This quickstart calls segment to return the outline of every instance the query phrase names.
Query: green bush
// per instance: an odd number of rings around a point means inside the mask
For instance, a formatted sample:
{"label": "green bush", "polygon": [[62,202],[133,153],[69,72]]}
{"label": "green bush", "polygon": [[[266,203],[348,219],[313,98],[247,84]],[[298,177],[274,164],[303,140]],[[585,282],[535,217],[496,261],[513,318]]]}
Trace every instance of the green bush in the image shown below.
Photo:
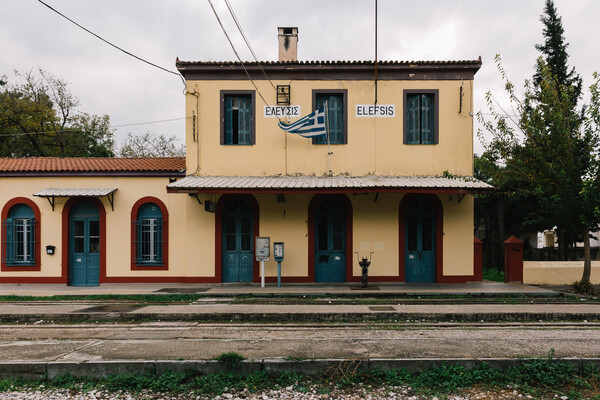
{"label": "green bush", "polygon": [[591,284],[589,280],[587,281],[575,281],[571,286],[574,292],[576,293],[590,295],[594,295],[597,293],[596,292],[593,285]]}
{"label": "green bush", "polygon": [[215,358],[220,363],[230,368],[235,366],[245,359],[243,356],[235,352],[231,352],[227,353],[224,353]]}

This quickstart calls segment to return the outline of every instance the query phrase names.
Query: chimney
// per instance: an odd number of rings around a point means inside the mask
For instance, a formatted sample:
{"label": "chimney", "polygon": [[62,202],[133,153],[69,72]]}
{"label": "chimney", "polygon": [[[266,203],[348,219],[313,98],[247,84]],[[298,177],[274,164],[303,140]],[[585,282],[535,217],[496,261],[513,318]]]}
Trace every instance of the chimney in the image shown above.
{"label": "chimney", "polygon": [[279,55],[279,61],[297,61],[297,53],[298,31],[298,27],[278,27]]}

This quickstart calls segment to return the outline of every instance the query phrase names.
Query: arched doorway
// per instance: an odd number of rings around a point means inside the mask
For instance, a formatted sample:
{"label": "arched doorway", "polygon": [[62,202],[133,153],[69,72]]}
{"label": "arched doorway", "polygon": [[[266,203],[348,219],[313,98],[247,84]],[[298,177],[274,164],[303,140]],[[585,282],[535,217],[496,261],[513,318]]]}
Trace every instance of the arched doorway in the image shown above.
{"label": "arched doorway", "polygon": [[405,281],[408,283],[420,282],[427,283],[436,281],[436,269],[437,265],[436,248],[436,215],[434,205],[427,198],[418,197],[407,203],[404,209],[405,215],[405,223],[403,228],[405,233],[404,250]]}
{"label": "arched doorway", "polygon": [[253,213],[251,205],[244,198],[232,198],[223,205],[222,216],[222,282],[252,282],[253,278],[253,266],[254,228]]}
{"label": "arched doorway", "polygon": [[346,282],[346,276],[347,264],[346,260],[347,242],[347,211],[344,203],[335,197],[325,197],[316,204],[314,211],[314,274],[315,282]]}
{"label": "arched doorway", "polygon": [[100,278],[101,231],[100,226],[100,212],[97,205],[92,200],[81,200],[71,207],[69,214],[69,282],[71,286],[98,286]]}

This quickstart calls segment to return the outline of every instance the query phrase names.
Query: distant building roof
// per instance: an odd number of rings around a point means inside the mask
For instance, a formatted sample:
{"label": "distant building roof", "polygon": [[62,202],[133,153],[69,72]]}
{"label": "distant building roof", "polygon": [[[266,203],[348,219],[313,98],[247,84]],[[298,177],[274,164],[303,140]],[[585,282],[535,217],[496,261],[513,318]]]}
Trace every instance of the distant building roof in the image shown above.
{"label": "distant building roof", "polygon": [[[247,79],[244,66],[253,79],[260,80],[266,79],[262,71],[263,68],[270,79],[283,79],[292,77],[296,79],[353,79],[370,80],[374,79],[374,61],[274,61],[244,62],[242,67],[241,62],[224,61],[183,61],[176,59],[177,70],[187,79],[200,79],[204,80],[219,79]],[[447,80],[466,79],[473,79],[474,74],[479,70],[482,64],[481,57],[476,60],[420,61],[378,61],[378,80],[418,80],[441,79]]]}
{"label": "distant building roof", "polygon": [[132,175],[155,176],[185,176],[185,157],[137,158],[88,158],[70,157],[66,158],[50,157],[38,157],[34,158],[0,158],[0,175],[6,176],[67,175]]}

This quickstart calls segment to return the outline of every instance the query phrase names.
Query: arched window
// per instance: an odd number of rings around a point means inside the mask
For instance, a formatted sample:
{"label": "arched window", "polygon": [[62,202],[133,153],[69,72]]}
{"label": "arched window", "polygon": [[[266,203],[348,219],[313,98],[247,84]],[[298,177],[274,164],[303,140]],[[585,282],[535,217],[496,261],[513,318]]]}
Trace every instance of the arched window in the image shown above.
{"label": "arched window", "polygon": [[146,203],[139,208],[135,222],[136,226],[136,239],[135,243],[136,251],[135,263],[139,265],[163,265],[163,217],[160,207],[154,203]]}
{"label": "arched window", "polygon": [[7,218],[3,219],[4,241],[4,263],[8,266],[32,266],[36,264],[36,221],[34,213],[31,207],[25,204],[16,204],[9,210]]}

